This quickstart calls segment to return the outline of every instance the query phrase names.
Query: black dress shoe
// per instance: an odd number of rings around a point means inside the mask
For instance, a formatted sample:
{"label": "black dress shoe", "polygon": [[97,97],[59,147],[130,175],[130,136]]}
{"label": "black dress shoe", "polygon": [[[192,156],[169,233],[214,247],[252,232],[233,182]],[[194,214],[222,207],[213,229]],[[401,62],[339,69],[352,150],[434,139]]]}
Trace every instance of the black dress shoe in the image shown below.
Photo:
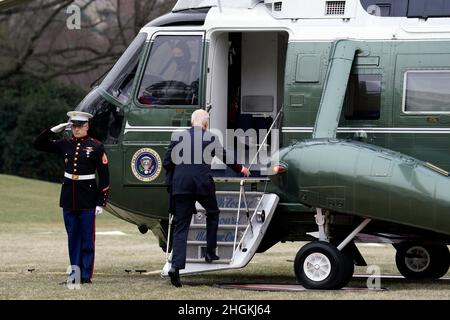
{"label": "black dress shoe", "polygon": [[92,284],[92,281],[89,279],[82,279],[81,282],[83,284]]}
{"label": "black dress shoe", "polygon": [[205,255],[205,261],[209,263],[210,263],[214,260],[218,260],[221,258],[214,253],[210,253],[206,252]]}
{"label": "black dress shoe", "polygon": [[173,285],[176,287],[182,287],[182,285],[180,279],[179,273],[179,269],[173,267],[169,270],[168,274],[171,280],[172,285]]}

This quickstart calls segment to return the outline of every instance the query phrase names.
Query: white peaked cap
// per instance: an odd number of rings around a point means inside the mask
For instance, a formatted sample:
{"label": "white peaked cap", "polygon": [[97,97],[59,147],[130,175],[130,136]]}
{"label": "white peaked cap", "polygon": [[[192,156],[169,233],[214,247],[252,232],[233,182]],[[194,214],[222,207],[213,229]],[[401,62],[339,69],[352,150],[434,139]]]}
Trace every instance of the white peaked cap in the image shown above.
{"label": "white peaked cap", "polygon": [[71,111],[67,113],[67,115],[70,119],[70,121],[81,121],[85,122],[89,121],[89,119],[93,117],[93,115],[89,113],[77,111]]}

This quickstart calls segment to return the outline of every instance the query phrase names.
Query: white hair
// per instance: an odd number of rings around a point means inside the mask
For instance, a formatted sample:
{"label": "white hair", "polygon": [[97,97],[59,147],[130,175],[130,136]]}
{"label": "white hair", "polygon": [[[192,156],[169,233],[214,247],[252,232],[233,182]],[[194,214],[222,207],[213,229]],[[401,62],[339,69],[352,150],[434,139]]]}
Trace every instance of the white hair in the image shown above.
{"label": "white hair", "polygon": [[194,111],[191,117],[191,125],[194,126],[200,126],[206,128],[209,120],[209,113],[202,109],[197,109],[199,110]]}

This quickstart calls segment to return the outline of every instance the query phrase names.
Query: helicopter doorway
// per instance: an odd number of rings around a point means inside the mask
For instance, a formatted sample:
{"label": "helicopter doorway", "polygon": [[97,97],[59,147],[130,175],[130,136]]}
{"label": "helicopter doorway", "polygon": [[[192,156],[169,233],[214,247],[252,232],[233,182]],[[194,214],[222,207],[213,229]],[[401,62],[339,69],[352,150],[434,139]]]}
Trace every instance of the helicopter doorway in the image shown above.
{"label": "helicopter doorway", "polygon": [[[252,176],[265,176],[269,159],[272,153],[277,152],[279,145],[278,124],[274,123],[273,130],[268,133],[283,103],[284,79],[288,38],[288,33],[277,31],[263,31],[261,32],[224,32],[212,34],[208,63],[209,71],[207,85],[207,104],[210,109],[210,126],[220,137],[229,157],[231,156],[241,164],[248,166],[254,159],[257,150],[261,150],[252,165]],[[232,177],[236,174],[217,159],[212,166],[214,175],[218,177]]]}

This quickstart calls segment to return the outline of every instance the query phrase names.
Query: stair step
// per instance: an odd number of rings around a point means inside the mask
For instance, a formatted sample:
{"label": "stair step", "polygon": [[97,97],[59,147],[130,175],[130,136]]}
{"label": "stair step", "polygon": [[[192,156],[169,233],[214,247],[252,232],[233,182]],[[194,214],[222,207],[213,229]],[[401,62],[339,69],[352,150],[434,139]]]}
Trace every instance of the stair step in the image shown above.
{"label": "stair step", "polygon": [[[188,235],[186,253],[186,268],[180,271],[180,274],[193,274],[203,272],[241,268],[248,264],[255,253],[264,236],[276,208],[279,199],[277,195],[273,194],[264,194],[261,192],[246,192],[246,197],[250,213],[252,217],[257,206],[266,213],[266,219],[261,221],[254,217],[252,221],[253,233],[248,229],[249,223],[243,204],[241,200],[242,210],[239,216],[239,222],[236,233],[237,205],[234,209],[233,206],[238,204],[239,195],[238,191],[229,192],[219,191],[217,194],[218,203],[221,210],[219,217],[219,229],[217,235],[217,244],[216,253],[221,259],[208,263],[203,259],[207,248],[206,233],[206,213],[197,203],[198,213],[193,215]],[[171,266],[171,255],[162,272],[162,276],[167,276]]]}
{"label": "stair step", "polygon": [[[203,260],[206,250],[206,241],[194,241],[190,240],[187,244],[187,248],[186,255],[187,259],[198,259]],[[219,245],[217,247],[215,253],[224,260],[229,259],[233,256],[233,246],[234,242],[230,241],[224,245],[219,244],[224,242],[218,242]]]}
{"label": "stair step", "polygon": [[[239,190],[235,190],[237,191],[216,191],[216,195],[219,196],[225,195],[228,196],[239,196]],[[264,192],[256,191],[246,191],[246,195],[247,197],[251,196],[255,196],[256,195],[260,196],[264,195]]]}
{"label": "stair step", "polygon": [[[209,263],[207,264],[229,264],[231,261],[231,259],[219,259],[221,260],[216,260]],[[197,259],[187,258],[186,261],[186,263],[205,263],[207,262],[203,259]]]}
{"label": "stair step", "polygon": [[[236,218],[237,216],[237,209],[232,209],[234,210],[221,210],[219,214],[219,218],[223,217],[228,218]],[[196,215],[193,215],[193,217],[197,219],[201,219],[202,217],[206,217],[206,214],[204,210],[200,210],[202,211],[198,211]],[[247,212],[245,209],[241,209],[241,210],[239,214],[241,218],[244,217],[246,218],[247,216]],[[249,212],[249,218],[255,211],[255,209],[253,208],[249,208],[248,214]],[[197,216],[198,215],[199,215],[201,216]]]}
{"label": "stair step", "polygon": [[[196,228],[192,225],[188,234],[188,240],[191,241],[206,241],[206,229],[204,228]],[[235,231],[234,227],[229,229],[219,229],[217,235],[217,241],[222,242],[233,242],[235,237]],[[237,240],[239,241],[242,236],[243,235],[245,230],[245,226],[240,227],[238,230]]]}
{"label": "stair step", "polygon": [[[187,243],[189,245],[202,245],[206,246],[206,243],[208,242],[204,241],[188,240]],[[233,246],[233,242],[229,242],[221,241],[222,242],[217,242],[217,246],[219,247],[226,246]]]}
{"label": "stair step", "polygon": [[[224,208],[237,208],[239,205],[239,191],[234,192],[230,192],[218,191],[216,195],[217,202],[219,207]],[[246,197],[247,203],[249,207],[256,207],[259,201],[264,194],[261,192],[246,192]],[[245,207],[243,196],[241,199],[241,207]]]}
{"label": "stair step", "polygon": [[[229,223],[222,223],[227,220],[224,220],[220,221],[219,224],[219,229],[222,225],[222,227],[235,227],[236,225],[236,223],[233,218],[233,220],[230,220]],[[203,220],[191,221],[191,226],[201,227],[205,227],[206,229],[206,222],[203,218]],[[240,227],[247,226],[249,222],[248,222],[246,217],[243,219],[241,218],[238,225]]]}
{"label": "stair step", "polygon": [[[236,227],[236,225],[224,225],[219,224],[219,231],[222,230],[234,230]],[[191,224],[190,228],[197,229],[202,229],[206,230],[206,224]],[[238,230],[247,228],[247,224],[244,225],[238,225]]]}
{"label": "stair step", "polygon": [[[237,213],[238,207],[234,208],[227,208],[219,207],[220,213],[220,214],[229,213],[233,213],[235,216]],[[200,213],[200,212],[203,213],[205,212],[205,209],[199,206],[200,207],[196,207],[197,212]],[[241,214],[246,212],[245,206],[242,206],[240,212]],[[250,207],[247,209],[251,212],[255,211],[256,207],[256,206],[254,207]]]}
{"label": "stair step", "polygon": [[[219,225],[236,225],[237,214],[236,213],[228,212],[221,212],[219,215]],[[195,215],[193,215],[191,222],[191,224],[199,225],[200,224],[206,224],[206,214],[200,212]],[[246,225],[249,223],[249,219],[253,213],[255,211],[251,212],[253,211],[249,212],[249,218],[245,212],[241,212],[239,216],[239,224],[242,225]]]}
{"label": "stair step", "polygon": [[[243,178],[241,177],[213,177],[214,181],[218,183],[234,183],[232,182],[239,184]],[[253,183],[263,182],[270,181],[270,179],[266,177],[255,177],[251,178],[244,178],[246,185]]]}

